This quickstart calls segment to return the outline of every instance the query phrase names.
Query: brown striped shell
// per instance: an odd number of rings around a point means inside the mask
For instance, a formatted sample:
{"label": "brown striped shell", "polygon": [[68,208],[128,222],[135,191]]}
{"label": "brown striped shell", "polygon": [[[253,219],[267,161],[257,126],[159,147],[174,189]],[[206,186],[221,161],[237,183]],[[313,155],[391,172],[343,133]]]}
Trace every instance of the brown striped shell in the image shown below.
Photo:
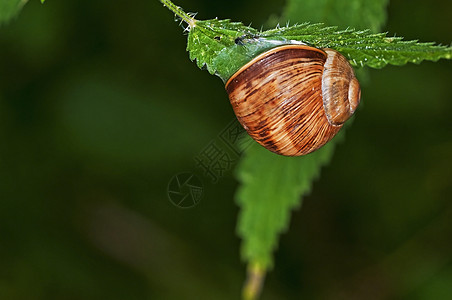
{"label": "brown striped shell", "polygon": [[343,124],[354,112],[360,100],[360,88],[352,68],[346,58],[336,51],[329,49],[319,49],[303,45],[285,45],[270,50],[256,57],[235,73],[226,83],[226,89],[229,95],[230,102],[239,121],[253,139],[269,150],[275,153],[288,156],[297,156],[307,154],[319,148],[329,141],[339,131]]}

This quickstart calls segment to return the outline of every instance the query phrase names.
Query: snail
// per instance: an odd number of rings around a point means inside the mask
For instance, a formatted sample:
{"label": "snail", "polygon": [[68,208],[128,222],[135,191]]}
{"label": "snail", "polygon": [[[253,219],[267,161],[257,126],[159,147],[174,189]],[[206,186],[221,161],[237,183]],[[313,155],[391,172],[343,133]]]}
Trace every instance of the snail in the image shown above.
{"label": "snail", "polygon": [[320,49],[305,45],[280,45],[257,56],[242,67],[230,77],[225,86],[231,103],[238,120],[252,138],[269,150],[280,155],[291,156],[298,156],[310,153],[321,147],[334,137],[341,128],[344,122],[352,116],[360,101],[360,88],[359,83],[350,64],[345,57],[338,52],[328,48]]}

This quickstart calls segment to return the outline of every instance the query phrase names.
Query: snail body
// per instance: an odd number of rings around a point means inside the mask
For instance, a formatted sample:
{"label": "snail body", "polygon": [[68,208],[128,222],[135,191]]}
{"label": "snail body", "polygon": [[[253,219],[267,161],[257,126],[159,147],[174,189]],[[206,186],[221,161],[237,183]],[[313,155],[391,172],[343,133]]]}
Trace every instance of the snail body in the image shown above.
{"label": "snail body", "polygon": [[237,71],[226,83],[226,88],[234,111],[239,121],[253,139],[269,150],[275,153],[288,156],[297,156],[307,154],[321,147],[334,137],[341,128],[344,122],[351,117],[360,101],[360,88],[351,66],[345,57],[335,50],[329,49],[319,49],[304,45],[284,45],[269,50],[257,56]]}

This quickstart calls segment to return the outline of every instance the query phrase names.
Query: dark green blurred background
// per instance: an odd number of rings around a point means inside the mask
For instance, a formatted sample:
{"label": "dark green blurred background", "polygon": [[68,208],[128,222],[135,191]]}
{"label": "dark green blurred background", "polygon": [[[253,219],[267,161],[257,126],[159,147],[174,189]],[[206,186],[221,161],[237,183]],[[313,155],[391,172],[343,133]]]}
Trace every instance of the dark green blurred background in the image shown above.
{"label": "dark green blurred background", "polygon": [[[237,183],[230,172],[215,185],[201,175],[205,189],[201,204],[189,210],[178,209],[168,201],[166,190],[169,179],[176,173],[195,169],[194,158],[234,117],[221,80],[191,64],[185,51],[186,38],[172,15],[157,0],[135,1],[46,1],[45,6],[34,0],[29,2],[18,17],[0,31],[0,299],[238,299],[246,268],[240,261],[239,241],[234,232],[238,209],[233,199]],[[362,105],[330,165],[326,168],[300,210],[294,213],[290,231],[283,235],[275,260],[275,269],[268,275],[262,299],[452,299],[452,120],[452,61],[370,70],[368,83],[362,89]],[[391,1],[386,30],[393,35],[447,44],[452,41],[452,1]],[[259,27],[272,14],[281,12],[284,1],[257,0],[221,2],[186,0],[177,3],[189,11],[199,11],[198,18],[231,18]]]}

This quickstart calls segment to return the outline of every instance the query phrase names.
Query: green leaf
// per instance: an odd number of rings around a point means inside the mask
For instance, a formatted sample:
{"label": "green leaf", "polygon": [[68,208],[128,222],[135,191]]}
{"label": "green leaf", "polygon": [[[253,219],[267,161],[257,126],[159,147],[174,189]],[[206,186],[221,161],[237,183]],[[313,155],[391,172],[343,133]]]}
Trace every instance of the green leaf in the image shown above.
{"label": "green leaf", "polygon": [[29,0],[1,0],[0,3],[0,25],[5,23],[9,21],[18,14],[18,13],[27,2]]}
{"label": "green leaf", "polygon": [[[287,230],[289,224],[291,210],[301,205],[301,196],[305,195],[310,192],[313,180],[317,178],[320,173],[320,167],[328,163],[334,151],[335,143],[330,143],[318,150],[304,157],[285,157],[273,153],[255,143],[246,152],[238,168],[237,177],[241,184],[236,195],[237,201],[241,208],[238,224],[238,234],[243,240],[241,252],[243,260],[254,264],[265,270],[273,265],[272,254],[277,245],[279,234]],[[341,139],[342,134],[338,134],[333,140],[337,141]]]}
{"label": "green leaf", "polygon": [[[320,24],[311,24],[305,23],[292,26],[279,27],[265,31],[259,31],[241,23],[228,20],[211,20],[203,21],[197,20],[167,0],[162,0],[166,5],[187,24],[188,36],[187,51],[189,51],[191,60],[196,60],[198,67],[202,68],[206,67],[211,74],[215,74],[226,81],[243,65],[257,55],[271,48],[284,44],[303,43],[319,48],[334,48],[348,58],[353,66],[360,67],[367,66],[375,68],[381,68],[388,64],[397,65],[402,65],[408,62],[418,63],[424,60],[436,61],[441,58],[452,59],[452,47],[438,46],[433,43],[419,43],[415,41],[403,41],[401,37],[387,37],[386,33],[373,33],[369,30],[360,30],[350,29],[340,30],[334,26],[327,26]],[[374,27],[380,24],[374,20],[363,22]],[[364,9],[359,20],[368,20],[363,14],[368,11]],[[380,0],[380,6],[385,7],[387,2]],[[360,8],[367,7],[363,1]]]}

